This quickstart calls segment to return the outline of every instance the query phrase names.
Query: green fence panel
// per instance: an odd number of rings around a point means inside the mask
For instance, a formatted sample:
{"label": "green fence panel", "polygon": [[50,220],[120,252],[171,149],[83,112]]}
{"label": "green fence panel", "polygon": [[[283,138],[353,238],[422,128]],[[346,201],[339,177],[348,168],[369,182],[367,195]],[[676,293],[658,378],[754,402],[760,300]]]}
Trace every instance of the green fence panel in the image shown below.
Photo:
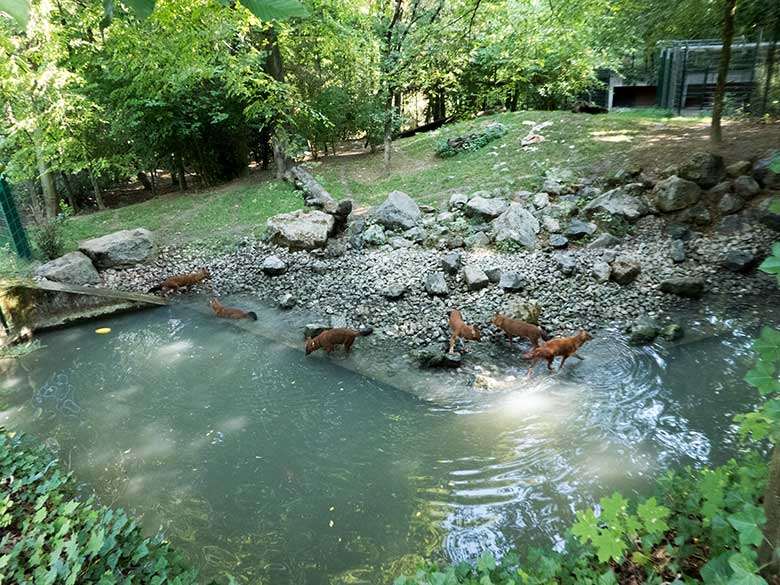
{"label": "green fence panel", "polygon": [[0,174],[0,245],[4,245],[10,243],[17,255],[21,258],[26,259],[30,259],[32,255],[26,232],[22,224],[15,201],[10,188],[4,177]]}

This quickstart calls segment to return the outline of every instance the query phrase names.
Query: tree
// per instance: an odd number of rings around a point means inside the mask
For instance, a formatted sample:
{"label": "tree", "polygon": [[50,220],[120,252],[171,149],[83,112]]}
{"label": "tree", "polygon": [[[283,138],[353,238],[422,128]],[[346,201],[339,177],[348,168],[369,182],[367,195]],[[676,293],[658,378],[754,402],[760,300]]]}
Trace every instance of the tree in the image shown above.
{"label": "tree", "polygon": [[734,24],[737,0],[724,0],[724,10],[722,30],[722,46],[720,55],[712,115],[710,137],[713,142],[719,143],[722,138],[721,125],[721,121],[725,98],[726,87],[731,55],[732,42],[734,35]]}

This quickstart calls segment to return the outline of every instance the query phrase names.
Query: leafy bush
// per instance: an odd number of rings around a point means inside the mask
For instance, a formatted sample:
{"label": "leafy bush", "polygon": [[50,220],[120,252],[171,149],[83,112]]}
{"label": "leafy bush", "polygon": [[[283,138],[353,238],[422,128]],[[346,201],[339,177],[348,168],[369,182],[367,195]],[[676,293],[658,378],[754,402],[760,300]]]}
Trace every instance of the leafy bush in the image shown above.
{"label": "leafy bush", "polygon": [[0,428],[0,569],[0,584],[30,583],[63,584],[161,584],[185,585],[195,582],[196,572],[186,566],[179,555],[160,537],[144,538],[138,525],[123,511],[97,505],[92,497],[83,501],[73,498],[73,483],[69,475],[61,472],[52,453],[40,446],[33,446],[19,437]]}
{"label": "leafy bush", "polygon": [[506,127],[502,124],[498,123],[491,123],[479,132],[471,133],[467,135],[446,139],[439,140],[436,145],[436,154],[440,157],[445,158],[454,156],[462,151],[474,151],[480,149],[489,143],[503,136],[507,131]]}
{"label": "leafy bush", "polygon": [[63,216],[59,216],[52,220],[43,220],[38,223],[33,234],[33,239],[38,250],[43,257],[48,260],[52,260],[63,255],[65,247],[63,231],[63,226],[64,220]]}
{"label": "leafy bush", "polygon": [[740,463],[732,460],[724,466],[695,473],[689,468],[679,473],[669,472],[658,481],[658,495],[633,503],[617,493],[600,499],[598,512],[591,509],[580,511],[567,541],[567,553],[561,553],[532,549],[523,562],[516,552],[505,555],[499,564],[490,553],[484,553],[475,566],[465,563],[442,568],[433,564],[420,568],[414,576],[397,578],[394,585],[540,585],[545,583],[609,585],[619,583],[688,583],[766,585],[764,579],[758,575],[757,548],[762,542],[762,526],[766,520],[759,503],[766,479],[766,465],[756,456],[750,456]]}

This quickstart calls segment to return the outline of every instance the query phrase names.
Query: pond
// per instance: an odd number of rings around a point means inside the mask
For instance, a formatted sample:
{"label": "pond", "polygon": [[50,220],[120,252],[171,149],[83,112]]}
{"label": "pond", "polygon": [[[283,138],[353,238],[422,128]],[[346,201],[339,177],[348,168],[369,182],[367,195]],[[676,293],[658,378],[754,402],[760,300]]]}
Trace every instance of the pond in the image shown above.
{"label": "pond", "polygon": [[[473,389],[467,377],[453,372],[421,371],[399,357],[399,347],[376,336],[356,340],[352,356],[304,355],[300,334],[305,315],[260,308],[258,323],[213,319],[201,299],[41,335],[46,349],[0,366],[0,424],[36,435],[59,453],[64,466],[74,471],[83,494],[96,493],[102,503],[124,507],[137,515],[148,532],[161,530],[211,578],[230,573],[241,582],[279,584],[380,583],[411,564],[416,555],[470,561],[486,549],[496,552],[537,544],[558,545],[576,510],[617,489],[647,491],[654,478],[668,468],[721,462],[737,450],[731,416],[752,407],[755,393],[741,380],[750,364],[755,320],[714,311],[713,316],[694,324],[687,339],[675,345],[632,348],[616,333],[601,333],[560,373],[551,376],[540,368],[531,380],[504,340],[485,341],[466,360],[488,359],[493,365],[483,371],[495,382],[490,390]],[[112,327],[109,335],[95,335],[100,326]],[[233,304],[248,306],[248,299],[232,299]]]}

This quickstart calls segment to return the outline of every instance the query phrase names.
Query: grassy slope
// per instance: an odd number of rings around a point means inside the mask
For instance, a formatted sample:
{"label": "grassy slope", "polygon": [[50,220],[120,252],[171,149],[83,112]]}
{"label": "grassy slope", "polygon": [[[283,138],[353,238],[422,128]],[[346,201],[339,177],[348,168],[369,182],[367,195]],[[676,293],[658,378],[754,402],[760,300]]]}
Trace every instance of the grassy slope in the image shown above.
{"label": "grassy slope", "polygon": [[[359,207],[377,204],[393,189],[405,191],[422,203],[442,204],[454,190],[472,191],[499,188],[511,190],[532,189],[539,186],[544,175],[563,168],[581,176],[604,175],[630,163],[641,147],[658,139],[659,127],[665,132],[683,134],[703,121],[692,118],[665,118],[651,109],[594,116],[561,112],[528,112],[508,113],[449,125],[435,132],[422,134],[395,142],[392,170],[387,175],[383,173],[381,153],[346,153],[311,164],[315,175],[335,197],[352,197]],[[201,193],[171,194],[137,204],[76,217],[65,222],[65,238],[67,251],[75,249],[79,241],[123,229],[142,227],[157,231],[162,243],[196,243],[220,250],[247,235],[257,235],[264,229],[266,219],[272,215],[301,208],[301,197],[283,182],[256,177],[248,180],[238,181]],[[434,155],[436,141],[465,133],[494,119],[507,126],[507,135],[477,151],[442,160]],[[518,142],[531,128],[523,121],[553,121],[542,133],[547,139],[534,151],[522,151]],[[0,251],[0,274],[18,272],[8,257]]]}

